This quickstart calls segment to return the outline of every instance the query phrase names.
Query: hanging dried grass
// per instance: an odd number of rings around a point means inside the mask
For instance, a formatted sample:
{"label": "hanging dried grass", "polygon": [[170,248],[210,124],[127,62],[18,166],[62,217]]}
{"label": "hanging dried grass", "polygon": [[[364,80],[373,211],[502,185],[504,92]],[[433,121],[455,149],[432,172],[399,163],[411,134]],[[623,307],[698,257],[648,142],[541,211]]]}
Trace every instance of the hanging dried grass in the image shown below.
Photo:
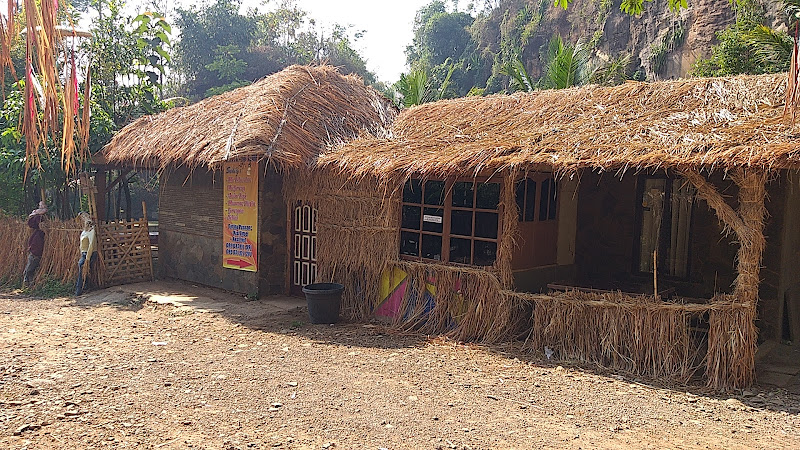
{"label": "hanging dried grass", "polygon": [[[41,167],[40,154],[40,146],[50,138],[57,142],[57,135],[59,131],[63,132],[61,151],[62,166],[68,172],[74,169],[77,152],[87,146],[76,147],[73,139],[75,135],[75,105],[70,106],[65,97],[61,103],[58,99],[64,95],[73,98],[77,92],[77,79],[73,63],[71,74],[65,77],[63,87],[59,77],[57,67],[57,56],[61,50],[59,46],[61,37],[58,27],[57,11],[59,7],[58,0],[50,1],[23,0],[23,11],[25,15],[25,43],[26,47],[25,92],[25,111],[21,121],[26,143],[25,169]],[[22,30],[15,24],[15,16],[19,11],[19,4],[15,1],[8,1],[7,17],[0,19],[0,31],[2,47],[0,51],[0,84],[4,84],[5,70],[9,69],[16,79],[16,75],[10,53],[12,44],[21,36]],[[63,112],[64,124],[60,126],[59,112]]]}
{"label": "hanging dried grass", "polygon": [[371,315],[371,299],[378,297],[381,275],[388,266],[389,261],[396,259],[399,252],[398,231],[399,205],[397,199],[389,196],[369,180],[356,181],[321,173],[313,173],[305,171],[296,171],[284,179],[284,196],[289,206],[300,202],[314,206],[318,210],[317,223],[317,248],[318,280],[338,282],[345,286],[342,303],[342,315],[352,320],[363,320]]}
{"label": "hanging dried grass", "polygon": [[[503,295],[532,305],[530,333],[523,347],[540,353],[547,347],[553,350],[557,358],[577,360],[619,369],[636,374],[671,379],[685,384],[697,374],[705,372],[708,385],[718,391],[745,387],[753,383],[753,365],[755,329],[750,305],[733,301],[733,296],[719,296],[704,304],[657,301],[653,296],[631,296],[620,293],[589,293],[574,291],[548,295],[504,291]],[[707,329],[697,326],[707,321],[709,325]]]}
{"label": "hanging dried grass", "polygon": [[710,311],[709,322],[710,326],[709,333],[706,375],[708,386],[716,390],[724,391],[745,388],[751,385],[755,379],[755,363],[754,359],[757,346],[757,330],[755,324],[755,310],[750,303],[738,303],[736,296],[727,296],[719,295],[714,300],[714,308]]}

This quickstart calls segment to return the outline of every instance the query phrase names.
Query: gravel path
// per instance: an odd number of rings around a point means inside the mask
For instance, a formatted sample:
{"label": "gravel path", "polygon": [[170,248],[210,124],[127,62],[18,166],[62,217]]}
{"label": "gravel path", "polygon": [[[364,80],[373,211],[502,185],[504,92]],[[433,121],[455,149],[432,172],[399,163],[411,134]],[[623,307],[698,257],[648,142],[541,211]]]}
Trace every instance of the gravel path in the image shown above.
{"label": "gravel path", "polygon": [[211,449],[284,448],[664,448],[800,448],[800,398],[782,391],[755,389],[731,397],[710,395],[701,390],[660,387],[598,369],[553,365],[507,349],[458,344],[447,340],[395,334],[377,325],[309,325],[303,310],[277,310],[264,301],[246,302],[227,295],[214,310],[156,304],[141,296],[122,294],[103,302],[69,299],[41,300],[0,292],[0,448],[207,448]]}

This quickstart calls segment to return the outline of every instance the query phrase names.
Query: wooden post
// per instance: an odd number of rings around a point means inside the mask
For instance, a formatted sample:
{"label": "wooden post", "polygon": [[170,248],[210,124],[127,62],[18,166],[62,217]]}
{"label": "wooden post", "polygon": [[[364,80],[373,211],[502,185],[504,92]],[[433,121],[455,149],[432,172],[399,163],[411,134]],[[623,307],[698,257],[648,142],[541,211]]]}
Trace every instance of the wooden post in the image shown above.
{"label": "wooden post", "polygon": [[738,201],[739,199],[738,214],[742,221],[743,229],[737,232],[740,247],[737,256],[737,269],[738,275],[735,282],[734,295],[743,303],[749,303],[754,313],[757,306],[761,264],[765,246],[764,227],[764,221],[766,216],[765,199],[766,193],[765,188],[767,176],[764,171],[739,169],[733,174],[733,179],[739,187]]}
{"label": "wooden post", "polygon": [[766,214],[765,204],[767,173],[762,170],[738,168],[733,173],[732,178],[739,188],[737,211],[730,207],[716,188],[697,172],[693,171],[680,172],[696,187],[698,196],[706,201],[724,225],[726,233],[733,232],[740,245],[737,255],[737,277],[734,283],[733,301],[744,306],[727,312],[712,311],[710,317],[709,348],[707,358],[707,375],[709,385],[716,389],[742,388],[751,385],[754,379],[754,357],[756,348],[757,332],[755,324],[759,291],[761,263],[766,242],[763,231]]}
{"label": "wooden post", "polygon": [[95,183],[96,192],[94,195],[94,201],[96,218],[98,223],[101,223],[106,220],[106,171],[102,168],[98,168],[95,177]]}
{"label": "wooden post", "polygon": [[142,225],[145,230],[147,241],[147,251],[151,281],[154,280],[154,270],[152,256],[152,247],[150,243],[149,234],[149,223],[147,215],[147,210],[145,201],[142,201],[142,209],[143,215],[142,220]]}

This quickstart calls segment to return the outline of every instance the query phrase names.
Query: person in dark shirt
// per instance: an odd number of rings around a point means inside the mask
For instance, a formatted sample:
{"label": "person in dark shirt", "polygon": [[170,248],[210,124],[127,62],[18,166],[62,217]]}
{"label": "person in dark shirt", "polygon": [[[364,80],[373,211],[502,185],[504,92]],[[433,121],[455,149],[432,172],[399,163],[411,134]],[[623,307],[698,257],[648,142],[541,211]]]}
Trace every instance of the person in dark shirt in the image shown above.
{"label": "person in dark shirt", "polygon": [[32,229],[32,233],[28,241],[28,256],[23,278],[23,287],[28,286],[33,279],[36,271],[40,264],[44,248],[45,233],[40,228],[40,223],[45,219],[46,207],[35,210],[28,216],[27,225]]}

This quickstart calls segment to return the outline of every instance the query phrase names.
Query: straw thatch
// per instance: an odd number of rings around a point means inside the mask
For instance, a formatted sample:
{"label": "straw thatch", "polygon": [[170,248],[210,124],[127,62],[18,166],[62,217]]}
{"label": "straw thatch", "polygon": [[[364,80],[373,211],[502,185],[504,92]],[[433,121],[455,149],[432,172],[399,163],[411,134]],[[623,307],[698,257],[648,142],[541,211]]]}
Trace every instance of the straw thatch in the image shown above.
{"label": "straw thatch", "polygon": [[269,160],[280,170],[302,167],[327,145],[355,138],[364,132],[381,137],[396,115],[396,109],[375,90],[364,85],[361,79],[353,75],[344,76],[331,66],[292,66],[250,85],[212,97],[186,107],[174,108],[160,114],[141,118],[122,129],[104,149],[105,161],[110,164],[156,168],[185,165],[189,167],[212,166],[226,160],[238,158],[252,158]]}
{"label": "straw thatch", "polygon": [[[494,267],[478,268],[399,260],[399,191],[389,186],[380,187],[374,178],[356,180],[322,169],[312,172],[298,172],[285,180],[284,193],[287,203],[293,205],[300,201],[318,208],[317,225],[317,260],[319,280],[337,282],[345,286],[342,301],[342,314],[352,320],[364,320],[373,314],[373,300],[379,297],[381,274],[396,267],[407,273],[411,284],[417,288],[408,290],[395,325],[400,328],[420,330],[432,333],[446,333],[459,339],[496,342],[510,337],[508,330],[513,318],[513,306],[500,295],[500,290],[513,286],[513,276],[510,264],[517,224],[517,212],[512,178],[504,179],[505,187],[501,203],[504,212],[502,237]],[[437,286],[434,311],[427,311],[423,302],[418,301],[413,292],[424,292],[424,284],[432,281]],[[454,295],[456,284],[461,286],[459,295]]]}
{"label": "straw thatch", "polygon": [[285,177],[284,194],[287,203],[290,207],[300,201],[318,209],[317,222],[317,280],[337,282],[345,286],[342,298],[342,315],[352,320],[362,320],[370,316],[371,311],[369,299],[378,297],[381,274],[399,254],[399,243],[397,237],[399,222],[399,202],[390,194],[377,189],[371,180],[356,182],[330,174],[311,173],[307,171],[297,171],[290,177]]}
{"label": "straw thatch", "polygon": [[[74,283],[77,275],[77,263],[80,255],[79,250],[79,240],[81,229],[76,220],[61,221],[57,220],[47,220],[40,225],[45,234],[45,241],[44,252],[33,282],[34,287],[49,279],[53,279],[63,283]],[[15,283],[22,279],[27,257],[27,240],[32,232],[23,219],[0,216],[0,235],[2,235],[6,245],[0,246],[0,283]]]}
{"label": "straw thatch", "polygon": [[[709,386],[718,390],[728,390],[748,386],[753,382],[754,330],[750,305],[734,302],[732,296],[719,296],[704,304],[659,301],[653,296],[633,297],[619,293],[588,293],[573,291],[551,295],[529,294],[505,291],[506,296],[532,305],[530,333],[524,347],[541,353],[547,346],[560,358],[575,359],[644,375],[669,378],[683,383],[687,382],[705,366],[705,374]],[[707,322],[707,327],[697,326]]]}
{"label": "straw thatch", "polygon": [[558,171],[663,168],[706,170],[742,166],[776,169],[800,167],[800,130],[783,116],[786,75],[778,75],[702,78],[649,83],[631,82],[615,87],[594,86],[487,97],[468,97],[422,105],[403,111],[393,125],[391,137],[365,137],[329,150],[318,159],[318,165],[334,167],[353,176],[372,174],[380,177],[417,175],[435,177],[472,174],[483,171],[544,168]]}

